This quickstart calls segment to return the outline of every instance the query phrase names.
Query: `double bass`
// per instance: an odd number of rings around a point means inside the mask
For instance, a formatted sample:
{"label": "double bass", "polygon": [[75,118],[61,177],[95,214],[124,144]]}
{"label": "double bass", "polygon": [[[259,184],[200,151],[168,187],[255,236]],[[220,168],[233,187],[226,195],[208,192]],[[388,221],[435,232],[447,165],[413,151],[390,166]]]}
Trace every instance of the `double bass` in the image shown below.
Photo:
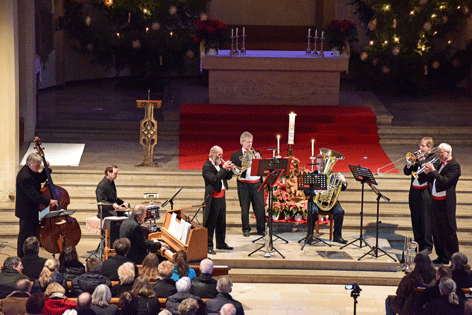
{"label": "double bass", "polygon": [[[81,236],[81,229],[76,219],[68,215],[64,216],[59,216],[51,218],[44,218],[37,230],[37,237],[42,247],[47,251],[53,254],[62,252],[63,247],[76,246],[80,240]],[[50,207],[50,211],[60,211],[58,210],[66,209],[70,202],[70,198],[68,192],[64,189],[58,186],[54,185],[50,173],[46,160],[43,149],[41,146],[41,141],[39,137],[35,137],[34,140],[36,151],[42,157],[45,171],[47,176],[47,182],[41,190],[41,194],[50,199],[58,200],[58,206],[54,206]],[[44,210],[46,206],[40,205],[40,211]]]}

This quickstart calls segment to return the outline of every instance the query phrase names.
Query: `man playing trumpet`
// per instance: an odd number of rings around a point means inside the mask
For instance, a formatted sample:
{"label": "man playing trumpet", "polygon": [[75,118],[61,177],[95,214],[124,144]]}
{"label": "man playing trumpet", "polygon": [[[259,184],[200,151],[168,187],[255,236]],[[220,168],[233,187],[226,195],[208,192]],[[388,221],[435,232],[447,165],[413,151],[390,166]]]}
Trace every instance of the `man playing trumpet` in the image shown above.
{"label": "man playing trumpet", "polygon": [[223,151],[219,146],[213,146],[210,150],[208,159],[203,166],[202,170],[202,174],[205,184],[205,194],[204,198],[205,206],[203,223],[208,232],[208,254],[216,254],[213,248],[213,234],[215,234],[217,249],[233,250],[233,247],[228,246],[225,241],[226,225],[226,209],[225,192],[228,188],[228,180],[232,178],[232,171],[233,165],[231,161],[225,161],[222,159]]}
{"label": "man playing trumpet", "polygon": [[[431,194],[430,187],[426,173],[417,174],[417,178],[412,175],[413,172],[416,172],[426,163],[437,157],[435,153],[425,154],[433,148],[434,144],[432,137],[424,137],[420,142],[419,149],[415,155],[419,156],[417,163],[407,163],[404,168],[404,174],[411,177],[411,183],[409,195],[409,206],[411,214],[412,229],[414,235],[414,239],[418,244],[420,252],[421,251],[428,255],[432,252],[433,242],[432,238],[431,205]],[[437,161],[436,166],[439,165],[439,161]]]}

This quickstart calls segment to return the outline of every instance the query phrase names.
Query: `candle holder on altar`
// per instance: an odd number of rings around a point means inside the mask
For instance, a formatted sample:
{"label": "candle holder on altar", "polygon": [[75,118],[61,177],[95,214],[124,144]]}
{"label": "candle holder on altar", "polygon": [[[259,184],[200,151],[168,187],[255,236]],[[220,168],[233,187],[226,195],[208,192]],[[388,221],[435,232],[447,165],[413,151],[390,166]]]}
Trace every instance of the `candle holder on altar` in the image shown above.
{"label": "candle holder on altar", "polygon": [[320,39],[320,57],[324,57],[324,49],[323,47],[324,39],[322,36]]}
{"label": "candle holder on altar", "polygon": [[239,46],[238,48],[239,44],[238,41],[239,35],[238,37],[237,33],[236,31],[235,42],[235,46],[234,55],[238,55],[239,53]]}
{"label": "candle holder on altar", "polygon": [[246,35],[243,34],[241,37],[242,37],[242,49],[241,47],[240,54],[242,55],[246,55],[245,40]]}
{"label": "candle holder on altar", "polygon": [[287,151],[287,156],[292,157],[293,155],[293,150],[292,145],[289,145],[289,147]]}
{"label": "candle holder on altar", "polygon": [[234,36],[230,36],[231,40],[231,45],[230,56],[231,56],[235,55],[234,44]]}
{"label": "candle holder on altar", "polygon": [[314,167],[315,163],[314,162],[316,159],[316,157],[312,156],[309,158],[311,161],[311,165],[310,163],[311,167],[311,172],[314,172]]}
{"label": "candle holder on altar", "polygon": [[[162,100],[136,100],[137,108],[145,108],[145,115],[144,119],[140,123],[140,142],[143,147],[143,162],[137,166],[157,166],[153,161],[153,152],[154,148],[157,143],[158,135],[158,124],[154,117],[154,109],[162,107]],[[148,93],[148,99],[149,97],[149,91]]]}
{"label": "candle holder on altar", "polygon": [[316,34],[314,38],[313,36],[314,40],[314,49],[312,53],[314,56],[318,57],[317,45],[317,41],[319,37],[316,36]]}
{"label": "candle holder on altar", "polygon": [[[307,44],[306,55],[311,55],[311,49],[310,45],[311,37],[309,34],[307,37]],[[316,45],[315,48],[316,50]]]}

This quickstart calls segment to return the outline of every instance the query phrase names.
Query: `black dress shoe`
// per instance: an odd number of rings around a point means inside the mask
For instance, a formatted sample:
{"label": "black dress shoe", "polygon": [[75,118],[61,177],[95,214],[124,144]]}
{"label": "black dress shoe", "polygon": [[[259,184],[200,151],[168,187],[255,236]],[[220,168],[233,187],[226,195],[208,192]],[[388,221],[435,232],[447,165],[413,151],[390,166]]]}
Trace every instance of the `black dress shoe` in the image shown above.
{"label": "black dress shoe", "polygon": [[432,261],[434,265],[435,264],[441,264],[446,265],[450,262],[449,261],[448,259],[441,258],[439,257],[437,258]]}
{"label": "black dress shoe", "polygon": [[217,244],[216,248],[218,249],[227,250],[232,250],[235,248],[228,246],[225,242],[224,244],[219,246]]}
{"label": "black dress shoe", "polygon": [[337,242],[343,244],[347,244],[347,241],[345,240],[341,237],[337,238],[336,239],[335,237],[334,242]]}
{"label": "black dress shoe", "polygon": [[208,248],[208,254],[210,254],[215,255],[216,253],[213,248]]}
{"label": "black dress shoe", "polygon": [[245,237],[249,237],[250,236],[250,232],[245,230],[244,232],[243,230],[243,236]]}

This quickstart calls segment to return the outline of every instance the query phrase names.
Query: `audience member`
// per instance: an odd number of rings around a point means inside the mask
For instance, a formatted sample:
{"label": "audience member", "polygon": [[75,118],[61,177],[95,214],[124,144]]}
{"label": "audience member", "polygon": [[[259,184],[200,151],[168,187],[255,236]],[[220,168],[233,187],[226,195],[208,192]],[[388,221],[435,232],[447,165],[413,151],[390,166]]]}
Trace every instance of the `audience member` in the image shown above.
{"label": "audience member", "polygon": [[138,315],[138,302],[139,298],[136,294],[129,291],[125,291],[127,292],[123,292],[120,296],[119,305],[121,309],[121,315]]}
{"label": "audience member", "polygon": [[465,303],[465,315],[472,315],[472,299],[468,299]]}
{"label": "audience member", "polygon": [[214,279],[213,279],[211,274],[214,266],[212,260],[208,259],[203,259],[200,263],[200,270],[201,274],[197,277],[191,280],[192,285],[190,293],[197,296],[201,298],[212,298],[216,297],[217,293],[216,287],[218,282]]}
{"label": "audience member", "polygon": [[35,293],[37,294],[31,294],[31,296],[27,299],[26,304],[26,314],[29,315],[37,315],[41,314],[42,315],[42,310],[45,304],[46,299],[45,295],[40,293]]}
{"label": "audience member", "polygon": [[185,251],[183,250],[178,250],[174,255],[174,264],[175,262],[174,272],[171,278],[175,281],[176,281],[183,277],[187,277],[191,279],[195,278],[196,274],[194,269],[189,267],[188,264],[187,255]]}
{"label": "audience member", "polygon": [[84,273],[85,273],[85,268],[84,264],[79,261],[77,252],[74,246],[64,248],[59,257],[59,272],[63,274],[66,281],[72,281],[76,277]]}
{"label": "audience member", "polygon": [[53,282],[56,282],[60,284],[67,290],[67,284],[64,278],[64,275],[58,272],[59,266],[59,262],[54,258],[46,260],[46,261],[38,279],[34,280],[32,291],[32,293],[44,293],[48,285]]}
{"label": "audience member", "polygon": [[90,293],[88,292],[83,292],[78,296],[77,301],[77,311],[78,315],[96,315],[96,313],[91,309],[92,303],[92,297]]}
{"label": "audience member", "polygon": [[172,315],[172,313],[166,309],[164,309],[157,314],[159,315]]}
{"label": "audience member", "polygon": [[135,280],[131,292],[137,294],[139,298],[138,305],[138,315],[154,315],[160,311],[160,304],[159,300],[156,296],[147,277],[143,276],[138,276]]}
{"label": "audience member", "polygon": [[156,281],[158,278],[159,274],[158,267],[159,263],[159,259],[157,255],[153,253],[149,253],[145,258],[143,261],[139,274],[140,275],[147,277],[150,281]]}
{"label": "audience member", "polygon": [[97,315],[119,315],[120,313],[117,305],[110,303],[112,296],[111,291],[109,287],[103,284],[101,284],[95,289],[92,295],[92,310],[94,310]]}
{"label": "audience member", "polygon": [[171,295],[177,293],[177,288],[176,290],[175,281],[171,277],[174,271],[174,266],[171,262],[167,261],[162,261],[158,267],[159,277],[157,282],[153,284],[153,289],[156,294],[157,298],[166,298]]}
{"label": "audience member", "polygon": [[178,308],[179,314],[182,315],[195,315],[199,308],[198,302],[195,299],[191,298],[187,298],[181,302]]}
{"label": "audience member", "polygon": [[444,278],[440,280],[439,287],[441,293],[441,297],[428,303],[425,308],[425,314],[437,315],[441,315],[445,314],[450,315],[464,315],[464,303],[462,299],[460,299],[456,293],[456,284],[452,279],[448,278]]}
{"label": "audience member", "polygon": [[195,314],[204,314],[203,301],[198,297],[190,294],[191,284],[191,280],[187,277],[183,277],[176,282],[177,293],[168,297],[166,301],[166,308],[174,315],[179,315],[179,306],[182,301],[188,298],[193,298],[198,301],[199,307],[199,311]]}
{"label": "audience member", "polygon": [[452,272],[450,268],[445,266],[442,266],[438,268],[436,275],[436,284],[430,287],[426,287],[419,298],[415,304],[414,314],[419,315],[424,313],[424,308],[428,302],[440,298],[441,294],[440,295],[439,284],[440,280],[444,278],[451,278]]}
{"label": "audience member", "polygon": [[62,315],[65,310],[70,309],[76,309],[77,305],[76,302],[69,300],[65,295],[65,290],[59,283],[53,282],[48,285],[45,292],[47,299],[44,306],[42,311],[44,315]]}
{"label": "audience member", "polygon": [[29,277],[31,281],[38,279],[41,272],[47,259],[45,258],[39,257],[39,241],[35,236],[31,236],[26,239],[23,245],[23,249],[24,255],[21,259],[24,268],[23,273]]}
{"label": "audience member", "polygon": [[83,274],[73,279],[72,282],[71,295],[75,297],[79,296],[81,293],[86,292],[92,294],[96,287],[101,284],[104,284],[111,287],[111,281],[107,278],[101,274],[102,265],[100,260],[94,257],[87,259],[86,266],[86,273]]}
{"label": "audience member", "polygon": [[425,253],[419,252],[414,259],[415,266],[414,270],[409,274],[403,277],[397,289],[395,296],[387,298],[385,303],[386,305],[386,314],[413,314],[414,309],[417,298],[416,294],[416,290],[418,286],[426,287],[434,285],[436,272],[434,267],[429,257]]}
{"label": "audience member", "polygon": [[118,273],[120,281],[121,282],[117,284],[113,286],[112,286],[111,290],[113,298],[114,297],[120,297],[122,293],[126,291],[130,291],[132,288],[135,277],[135,272],[134,263],[130,262],[129,262],[122,264],[118,269]]}
{"label": "audience member", "polygon": [[460,252],[452,254],[451,260],[452,278],[456,284],[458,288],[468,288],[472,287],[472,274],[470,266],[467,259],[466,255]]}
{"label": "audience member", "polygon": [[26,312],[26,300],[30,297],[31,285],[31,281],[28,279],[22,279],[17,281],[16,286],[16,290],[14,291],[5,298],[0,300],[0,312],[6,315],[10,315],[25,314]]}
{"label": "audience member", "polygon": [[220,311],[225,304],[229,303],[233,304],[236,309],[236,315],[244,315],[244,310],[241,303],[233,299],[230,293],[232,290],[232,281],[227,277],[221,277],[217,282],[217,289],[218,293],[216,297],[205,302],[206,310],[206,314],[210,314],[219,315]]}
{"label": "audience member", "polygon": [[[118,238],[113,243],[113,248],[115,252],[115,255],[110,257],[102,263],[102,274],[112,281],[119,281],[118,269],[122,264],[128,262],[132,262],[126,256],[130,250],[131,242],[126,238]],[[137,266],[135,272],[137,275]]]}
{"label": "audience member", "polygon": [[234,305],[230,303],[226,303],[228,304],[223,305],[221,309],[219,314],[222,315],[235,315],[236,313],[236,309]]}
{"label": "audience member", "polygon": [[4,264],[4,270],[0,274],[0,299],[4,298],[15,290],[17,281],[23,279],[29,279],[29,277],[23,274],[22,275],[23,267],[20,257],[14,256],[13,257],[9,257],[5,259]]}

